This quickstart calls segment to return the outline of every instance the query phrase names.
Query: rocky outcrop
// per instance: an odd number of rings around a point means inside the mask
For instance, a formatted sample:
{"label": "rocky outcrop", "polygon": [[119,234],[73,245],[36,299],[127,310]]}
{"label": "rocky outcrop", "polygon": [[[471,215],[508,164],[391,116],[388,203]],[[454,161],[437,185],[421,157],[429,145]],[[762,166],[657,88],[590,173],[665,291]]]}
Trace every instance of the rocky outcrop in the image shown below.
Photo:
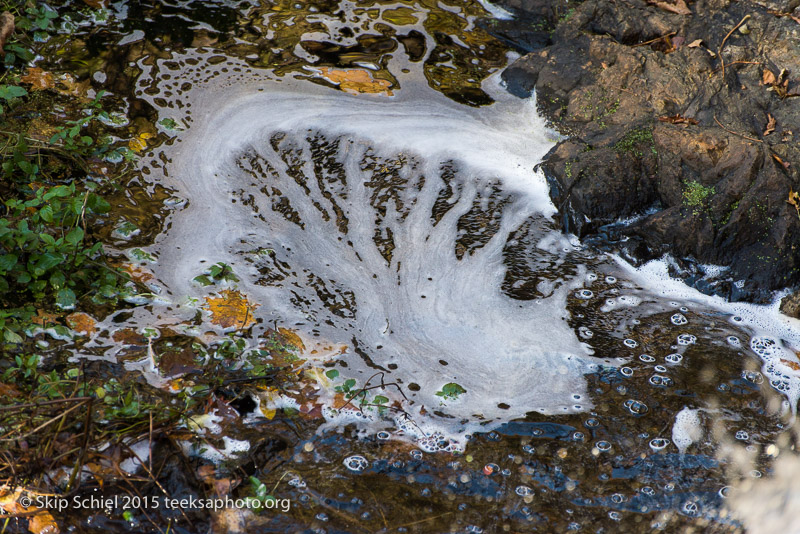
{"label": "rocky outcrop", "polygon": [[566,4],[546,1],[507,0],[504,6],[518,15],[517,20],[487,28],[509,40],[516,34],[548,32],[548,39],[524,39],[517,49],[529,52],[504,71],[508,91],[526,97],[535,87],[539,106],[551,125],[567,137],[552,150],[542,164],[565,230],[611,245],[637,262],[670,253],[683,259],[684,275],[691,276],[698,262],[730,266],[711,286],[701,286],[734,299],[763,300],[772,290],[800,283],[800,213],[789,194],[800,189],[800,0],[751,2],[659,0],[590,0]]}

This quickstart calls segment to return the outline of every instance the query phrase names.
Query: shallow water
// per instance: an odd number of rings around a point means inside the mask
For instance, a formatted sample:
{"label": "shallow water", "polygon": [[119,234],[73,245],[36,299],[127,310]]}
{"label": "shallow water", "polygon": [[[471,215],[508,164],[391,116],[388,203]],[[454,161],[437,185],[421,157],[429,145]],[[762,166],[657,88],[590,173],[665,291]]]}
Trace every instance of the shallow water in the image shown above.
{"label": "shallow water", "polygon": [[[341,4],[326,6],[276,4],[243,10],[253,32],[269,42],[258,46],[244,33],[236,44],[189,46],[138,61],[140,98],[186,129],[164,132],[171,140],[142,162],[147,180],[173,191],[172,211],[142,264],[154,273],[157,298],[125,320],[107,320],[108,329],[184,323],[187,334],[215,330],[205,315],[188,325],[213,290],[191,281],[215,262],[226,262],[240,279],[235,286],[258,304],[252,343],[272,325],[292,329],[304,340],[306,367],[320,377],[310,388],[268,396],[254,392],[262,407],[294,406],[313,416],[294,447],[257,472],[280,497],[293,499],[290,514],[251,517],[249,531],[545,531],[736,530],[742,526],[725,511],[725,497],[737,481],[766,475],[776,453],[791,446],[790,427],[800,388],[796,351],[800,346],[798,321],[780,318],[775,309],[723,303],[667,278],[665,261],[636,270],[557,231],[545,180],[534,167],[557,139],[537,115],[533,103],[505,95],[495,80],[505,58],[501,45],[473,29],[478,4]],[[234,438],[250,440],[252,449],[278,425],[258,409]],[[371,388],[360,409],[343,403],[340,389],[348,378]],[[127,363],[160,385],[163,378],[143,360]],[[360,69],[359,82],[346,86],[332,69]],[[116,359],[118,349],[96,342],[106,358]],[[336,369],[338,376],[326,380],[319,374]],[[182,13],[190,18],[198,11],[187,5]],[[457,35],[449,43],[442,29]]]}

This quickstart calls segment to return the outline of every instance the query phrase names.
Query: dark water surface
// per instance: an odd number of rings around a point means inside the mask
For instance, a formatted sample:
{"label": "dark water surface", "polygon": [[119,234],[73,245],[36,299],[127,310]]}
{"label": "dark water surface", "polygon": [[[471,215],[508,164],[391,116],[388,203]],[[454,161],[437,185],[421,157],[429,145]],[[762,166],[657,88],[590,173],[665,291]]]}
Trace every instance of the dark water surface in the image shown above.
{"label": "dark water surface", "polygon": [[[287,328],[302,340],[296,388],[251,391],[259,406],[241,422],[216,435],[213,416],[199,424],[207,429],[186,452],[226,465],[243,463],[279,497],[292,500],[290,512],[226,513],[215,520],[246,525],[245,532],[729,532],[743,527],[726,509],[726,501],[740,481],[769,476],[774,456],[791,453],[793,414],[800,386],[797,369],[800,328],[771,309],[725,304],[668,280],[666,261],[637,271],[558,232],[543,177],[533,168],[558,137],[537,117],[534,104],[505,95],[496,78],[510,51],[475,25],[488,12],[472,2],[200,2],[114,3],[106,21],[86,30],[81,45],[52,41],[51,47],[69,47],[76,63],[85,49],[86,74],[115,95],[148,148],[142,151],[141,174],[119,202],[117,231],[110,235],[135,263],[153,274],[154,297],[131,315],[106,319],[106,330],[168,328],[209,341],[223,333],[202,309],[217,287],[200,286],[192,279],[217,261],[229,264],[240,280],[228,283],[259,305],[247,345],[256,348],[271,327]],[[159,387],[181,387],[143,359],[125,361]],[[125,362],[119,346],[101,338],[85,354]],[[376,386],[347,406],[343,392]],[[290,448],[271,450],[272,436],[289,436]],[[139,232],[125,233],[125,221],[135,222]]]}

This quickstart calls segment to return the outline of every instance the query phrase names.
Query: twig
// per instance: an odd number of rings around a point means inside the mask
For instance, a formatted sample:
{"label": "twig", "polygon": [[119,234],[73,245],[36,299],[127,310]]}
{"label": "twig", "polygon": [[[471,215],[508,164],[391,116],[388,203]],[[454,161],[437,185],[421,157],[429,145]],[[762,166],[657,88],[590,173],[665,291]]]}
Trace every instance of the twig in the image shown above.
{"label": "twig", "polygon": [[724,38],[718,50],[718,55],[720,59],[721,64],[722,76],[724,80],[725,74],[725,66],[724,59],[722,55],[722,51],[725,44],[727,40],[733,32],[741,26],[744,22],[750,18],[750,14],[746,14],[742,19],[737,25],[732,28]]}
{"label": "twig", "polygon": [[672,31],[659,37],[652,39],[648,41],[631,45],[631,47],[638,47],[647,45],[676,34],[677,33],[676,31]]}
{"label": "twig", "polygon": [[716,117],[714,114],[714,120],[721,128],[727,132],[738,136],[754,142],[763,143],[763,141],[758,139],[753,138],[726,128]]}
{"label": "twig", "polygon": [[[730,66],[738,64],[763,65],[762,64],[764,63],[760,62],[742,61],[735,61],[730,63],[726,66]],[[719,69],[721,68],[716,69],[711,73],[715,73],[722,69]]]}

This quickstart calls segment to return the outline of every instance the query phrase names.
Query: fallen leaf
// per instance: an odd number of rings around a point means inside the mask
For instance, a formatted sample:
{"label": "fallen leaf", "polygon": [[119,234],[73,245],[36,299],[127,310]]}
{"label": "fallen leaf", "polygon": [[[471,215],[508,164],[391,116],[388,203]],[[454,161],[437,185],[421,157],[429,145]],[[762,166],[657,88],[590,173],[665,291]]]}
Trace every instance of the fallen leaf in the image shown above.
{"label": "fallen leaf", "polygon": [[77,312],[69,315],[65,318],[67,325],[74,331],[84,335],[89,336],[97,330],[96,325],[96,320],[86,313],[81,312]]}
{"label": "fallen leaf", "polygon": [[234,327],[238,329],[245,329],[255,323],[254,312],[260,305],[256,303],[252,303],[248,301],[247,297],[237,290],[224,290],[217,296],[210,296],[206,297],[206,304],[212,316],[211,322],[226,329]]}
{"label": "fallen leaf", "polygon": [[51,513],[45,510],[42,510],[29,519],[28,526],[28,530],[33,534],[58,534],[60,530],[57,525],[54,518]]}
{"label": "fallen leaf", "polygon": [[51,73],[37,67],[32,67],[27,70],[26,74],[21,77],[20,81],[31,85],[31,89],[35,91],[38,90],[43,90],[52,88],[54,84],[54,78]]}
{"label": "fallen leaf", "polygon": [[[796,371],[800,371],[800,364],[794,361],[783,359],[779,361],[783,364]],[[794,194],[797,195],[797,193]]]}
{"label": "fallen leaf", "polygon": [[47,313],[42,310],[37,310],[37,316],[32,317],[31,321],[36,324],[45,328],[49,326],[53,325],[57,323],[58,316],[54,314]]}
{"label": "fallen leaf", "polygon": [[70,73],[59,75],[55,80],[54,89],[62,94],[74,96],[81,98],[86,98],[90,87],[91,80],[87,78],[79,83]]}
{"label": "fallen leaf", "polygon": [[287,342],[292,345],[296,348],[301,351],[305,351],[305,346],[302,340],[299,335],[295,332],[289,329],[283,328],[279,328],[278,330],[281,335],[285,340]]}
{"label": "fallen leaf", "polygon": [[118,330],[112,334],[112,338],[115,342],[127,345],[133,345],[142,346],[147,345],[147,338],[146,338],[135,330],[131,328],[126,328],[124,329]]}
{"label": "fallen leaf", "polygon": [[339,86],[341,90],[353,94],[369,93],[378,94],[385,96],[390,96],[394,93],[390,90],[391,84],[388,80],[377,79],[373,78],[372,73],[366,69],[338,69],[326,67],[321,67],[318,72],[321,76],[327,80]]}
{"label": "fallen leaf", "polygon": [[696,48],[701,46],[703,42],[703,40],[701,39],[696,39],[687,45],[688,48]]}
{"label": "fallen leaf", "polygon": [[776,78],[774,74],[768,69],[764,69],[762,73],[762,84],[765,85],[771,85],[775,83],[776,82]]}
{"label": "fallen leaf", "polygon": [[95,9],[99,9],[106,8],[109,0],[83,0],[85,4]]}
{"label": "fallen leaf", "polygon": [[768,113],[768,122],[766,126],[766,128],[763,134],[765,136],[775,131],[776,121],[776,120],[772,115]]}
{"label": "fallen leaf", "polygon": [[118,265],[122,270],[129,274],[132,280],[138,283],[144,283],[151,280],[155,278],[153,274],[148,270],[142,267],[131,264],[125,264]]}
{"label": "fallen leaf", "polygon": [[693,118],[687,118],[677,114],[676,115],[670,116],[659,117],[658,121],[673,124],[694,125],[699,124],[697,120]]}
{"label": "fallen leaf", "polygon": [[672,2],[658,0],[654,0],[649,2],[649,3],[666,11],[682,15],[690,15],[692,12],[688,7],[684,0],[676,0]]}
{"label": "fallen leaf", "polygon": [[13,398],[18,397],[22,393],[17,389],[13,385],[0,382],[0,397],[6,397]]}
{"label": "fallen leaf", "polygon": [[151,133],[147,132],[143,132],[136,137],[131,139],[128,144],[129,148],[133,151],[138,153],[142,151],[147,148],[147,140],[156,136]]}

